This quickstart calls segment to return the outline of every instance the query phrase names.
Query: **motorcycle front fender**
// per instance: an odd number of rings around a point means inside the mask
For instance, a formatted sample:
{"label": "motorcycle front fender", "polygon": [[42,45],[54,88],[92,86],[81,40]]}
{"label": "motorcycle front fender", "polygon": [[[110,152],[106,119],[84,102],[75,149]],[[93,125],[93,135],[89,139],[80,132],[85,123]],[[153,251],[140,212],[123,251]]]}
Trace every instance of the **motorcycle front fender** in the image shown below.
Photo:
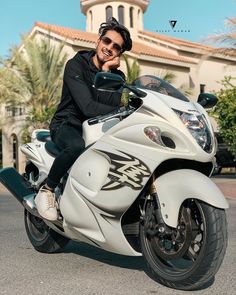
{"label": "motorcycle front fender", "polygon": [[155,184],[157,190],[157,194],[160,202],[162,215],[164,220],[167,225],[176,228],[178,224],[178,220],[179,212],[181,205],[186,199],[195,199],[203,201],[215,207],[225,209],[229,207],[229,206],[223,194],[212,180],[203,174],[197,171],[188,169],[181,169],[169,172],[163,175],[156,179]]}

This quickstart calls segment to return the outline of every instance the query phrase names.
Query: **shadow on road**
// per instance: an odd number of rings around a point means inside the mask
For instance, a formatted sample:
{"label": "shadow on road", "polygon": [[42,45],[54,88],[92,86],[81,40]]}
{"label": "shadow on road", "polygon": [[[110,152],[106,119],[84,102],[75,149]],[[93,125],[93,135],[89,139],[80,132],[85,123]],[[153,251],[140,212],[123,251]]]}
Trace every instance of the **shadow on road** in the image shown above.
{"label": "shadow on road", "polygon": [[[215,280],[215,277],[212,278],[201,286],[202,287],[191,290],[192,291],[199,291],[204,290],[210,287],[214,284]],[[149,277],[154,281],[160,284],[165,285],[161,279],[161,281],[157,280],[155,276],[153,274],[149,269],[145,269],[144,271],[148,277]],[[190,290],[183,290],[182,288],[178,289],[181,290],[185,292],[187,292]],[[167,287],[172,288],[171,285],[166,285]]]}
{"label": "shadow on road", "polygon": [[63,253],[73,253],[95,260],[99,261],[103,263],[123,268],[138,270],[144,271],[146,267],[144,260],[142,256],[140,257],[135,256],[135,257],[116,254],[97,248],[85,243],[79,242],[78,243],[71,241],[63,251]]}
{"label": "shadow on road", "polygon": [[[106,264],[118,267],[136,270],[144,271],[149,278],[159,283],[148,268],[147,268],[145,263],[143,257],[135,257],[120,255],[109,252],[103,250],[81,242],[78,243],[71,241],[68,245],[64,250],[63,253],[74,253],[84,257],[92,259]],[[213,284],[215,279],[213,278],[198,290],[203,290],[209,288]]]}

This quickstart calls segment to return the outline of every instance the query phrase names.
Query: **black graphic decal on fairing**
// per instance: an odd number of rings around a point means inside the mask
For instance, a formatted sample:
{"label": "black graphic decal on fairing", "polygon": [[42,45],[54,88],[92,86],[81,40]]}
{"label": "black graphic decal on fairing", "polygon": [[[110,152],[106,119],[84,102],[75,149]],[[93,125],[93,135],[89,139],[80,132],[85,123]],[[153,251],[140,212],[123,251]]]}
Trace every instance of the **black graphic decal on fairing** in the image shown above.
{"label": "black graphic decal on fairing", "polygon": [[111,162],[109,171],[108,176],[110,179],[110,181],[102,187],[102,190],[112,190],[120,188],[124,186],[128,186],[135,190],[139,190],[143,187],[142,184],[143,178],[151,175],[149,168],[140,160],[126,153],[122,152],[127,157],[123,157],[112,153],[99,150],[99,152],[105,154],[109,157]]}

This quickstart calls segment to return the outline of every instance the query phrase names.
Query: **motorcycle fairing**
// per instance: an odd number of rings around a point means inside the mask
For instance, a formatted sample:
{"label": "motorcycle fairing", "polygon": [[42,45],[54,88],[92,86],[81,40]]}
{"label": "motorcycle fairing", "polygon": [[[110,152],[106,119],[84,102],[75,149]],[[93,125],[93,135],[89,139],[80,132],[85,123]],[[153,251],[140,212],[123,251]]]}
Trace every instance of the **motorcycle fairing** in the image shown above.
{"label": "motorcycle fairing", "polygon": [[[68,230],[68,234],[72,234],[70,228],[92,241],[102,246],[102,248],[118,253],[126,255],[141,255],[137,252],[129,245],[122,230],[120,221],[123,214],[135,200],[149,179],[154,168],[152,161],[146,161],[144,157],[140,158],[133,154],[132,156],[126,152],[125,153],[117,150],[100,141],[91,147],[77,159],[70,172],[66,186],[60,201],[60,209],[64,219],[64,230]],[[128,175],[124,177],[125,181],[121,181],[120,178],[108,174],[115,170],[113,164],[114,159],[121,159],[125,162],[121,167],[129,169],[122,172],[129,171]],[[107,185],[111,186],[111,176],[113,176],[114,185],[113,189],[107,190],[102,189]],[[130,160],[134,165],[126,165]],[[138,165],[142,168],[139,171],[135,165]],[[137,186],[134,189],[135,181]],[[134,178],[128,177],[129,174]],[[112,161],[110,157],[114,157]]]}
{"label": "motorcycle fairing", "polygon": [[163,175],[156,179],[155,184],[156,188],[158,192],[158,196],[161,206],[162,216],[166,224],[172,227],[177,227],[179,211],[181,204],[187,199],[196,199],[201,200],[215,207],[225,209],[229,207],[227,202],[224,196],[214,182],[210,181],[208,177],[201,173],[195,170],[185,169],[180,169],[169,172]]}
{"label": "motorcycle fairing", "polygon": [[[95,144],[79,157],[71,169],[69,179],[71,178],[70,185],[75,186],[80,193],[93,204],[106,212],[123,213],[134,201],[150,177],[155,167],[155,163],[152,161],[134,153],[132,155],[127,152],[122,152],[113,148],[105,143],[100,141]],[[67,198],[67,202],[70,203],[69,198],[73,198],[73,196],[67,194],[67,187],[69,184],[68,182],[61,198],[60,207],[64,217],[71,219],[71,214],[63,211],[63,207],[64,199]],[[120,165],[120,170],[114,170],[114,159],[123,159],[123,164],[120,162],[115,164]],[[81,211],[78,206],[77,210]],[[109,155],[114,158],[112,160]],[[105,189],[109,186],[109,190]]]}

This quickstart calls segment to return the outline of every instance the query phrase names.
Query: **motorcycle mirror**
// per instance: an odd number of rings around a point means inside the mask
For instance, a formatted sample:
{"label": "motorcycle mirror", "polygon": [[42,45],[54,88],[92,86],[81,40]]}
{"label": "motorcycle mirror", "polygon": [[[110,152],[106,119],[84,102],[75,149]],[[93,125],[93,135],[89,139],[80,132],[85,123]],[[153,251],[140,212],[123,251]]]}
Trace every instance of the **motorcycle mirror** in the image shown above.
{"label": "motorcycle mirror", "polygon": [[127,88],[139,97],[145,97],[147,94],[143,91],[138,89],[134,86],[130,85],[127,85],[125,81],[120,75],[108,72],[99,72],[95,75],[94,86],[95,88],[102,91],[116,92],[119,91],[121,92],[123,88]]}
{"label": "motorcycle mirror", "polygon": [[216,96],[212,94],[208,93],[203,93],[199,94],[197,102],[202,106],[205,108],[211,108],[216,105],[216,104],[218,100]]}
{"label": "motorcycle mirror", "polygon": [[94,84],[95,88],[99,90],[106,91],[114,92],[122,90],[123,86],[124,88],[125,83],[124,79],[119,75],[113,73],[107,72],[98,72],[95,76]]}

